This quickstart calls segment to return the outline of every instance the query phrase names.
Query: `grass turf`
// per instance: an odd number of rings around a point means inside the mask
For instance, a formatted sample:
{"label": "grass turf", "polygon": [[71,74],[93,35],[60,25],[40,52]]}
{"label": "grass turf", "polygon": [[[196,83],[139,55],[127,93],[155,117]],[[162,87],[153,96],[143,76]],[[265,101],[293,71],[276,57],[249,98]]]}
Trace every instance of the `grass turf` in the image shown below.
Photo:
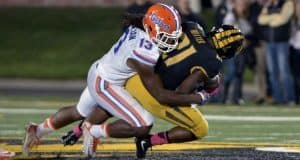
{"label": "grass turf", "polygon": [[[229,120],[225,121],[221,120],[208,120],[210,128],[209,135],[203,139],[203,141],[216,142],[256,142],[279,143],[285,143],[289,144],[296,143],[300,144],[300,135],[298,131],[300,130],[299,122],[295,121],[289,121],[291,122],[283,121],[279,122],[273,121],[245,121]],[[277,107],[267,106],[261,106],[259,107],[251,105],[245,106],[243,108],[236,106],[209,105],[201,108],[204,115],[215,115],[238,116],[251,116],[282,117],[297,117],[300,113],[300,108],[298,107],[275,106]],[[62,106],[76,103],[77,99],[62,99],[42,97],[5,97],[0,99],[0,109],[6,108],[13,109],[26,109],[30,108],[43,109],[50,109],[54,111]],[[30,121],[39,123],[45,119],[49,114],[48,112],[44,113],[42,112],[38,114],[26,113],[27,114],[3,113],[0,112],[0,137],[21,137],[24,133],[24,125]],[[171,128],[172,125],[160,119],[155,119],[155,124],[152,131],[155,132]],[[71,128],[67,127],[52,134],[48,137],[59,137],[68,130]]]}
{"label": "grass turf", "polygon": [[93,61],[101,57],[111,46],[113,42],[117,40],[121,33],[121,27],[122,9],[85,8],[81,9],[75,8],[64,9],[56,8],[1,8],[0,13],[0,18],[1,22],[0,29],[0,77],[54,78],[62,78],[66,79],[81,78],[86,76],[86,72]]}
{"label": "grass turf", "polygon": [[[122,14],[124,10],[120,8],[1,8],[0,11],[0,77],[36,78],[53,79],[73,79],[84,78],[92,62],[101,57],[105,52],[109,50],[112,45],[119,37],[121,33]],[[213,25],[213,19],[214,15],[211,10],[204,10],[203,17],[210,29]],[[251,79],[251,74],[247,73],[245,79]]]}

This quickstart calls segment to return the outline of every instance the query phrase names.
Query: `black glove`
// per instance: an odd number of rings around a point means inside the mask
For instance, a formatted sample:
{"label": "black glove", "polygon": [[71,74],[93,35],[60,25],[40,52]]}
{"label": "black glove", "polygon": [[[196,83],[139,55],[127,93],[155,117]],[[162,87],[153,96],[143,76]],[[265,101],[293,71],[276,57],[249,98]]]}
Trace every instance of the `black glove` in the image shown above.
{"label": "black glove", "polygon": [[61,142],[65,145],[63,146],[70,145],[74,145],[80,138],[82,134],[82,130],[81,127],[84,121],[82,120],[79,124],[79,125],[73,128],[74,129],[68,132],[68,133],[61,137]]}
{"label": "black glove", "polygon": [[63,146],[69,145],[73,145],[78,141],[80,137],[77,137],[75,133],[74,134],[73,130],[69,131],[68,133],[61,137],[61,142],[65,145]]}

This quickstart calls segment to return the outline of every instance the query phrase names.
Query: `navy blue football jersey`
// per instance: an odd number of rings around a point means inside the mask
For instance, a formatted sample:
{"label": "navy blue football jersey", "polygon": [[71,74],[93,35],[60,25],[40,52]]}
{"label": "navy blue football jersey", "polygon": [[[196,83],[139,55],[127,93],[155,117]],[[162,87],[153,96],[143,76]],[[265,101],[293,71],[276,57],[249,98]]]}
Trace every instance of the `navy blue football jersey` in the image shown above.
{"label": "navy blue football jersey", "polygon": [[216,51],[207,41],[200,26],[198,24],[191,22],[187,22],[182,24],[183,31],[183,35],[177,49],[167,54],[162,54],[159,59],[155,67],[155,72],[160,75],[161,78],[166,89],[175,90],[194,70],[199,69],[209,78],[211,78],[218,74],[221,66],[222,61],[221,58],[217,55]]}

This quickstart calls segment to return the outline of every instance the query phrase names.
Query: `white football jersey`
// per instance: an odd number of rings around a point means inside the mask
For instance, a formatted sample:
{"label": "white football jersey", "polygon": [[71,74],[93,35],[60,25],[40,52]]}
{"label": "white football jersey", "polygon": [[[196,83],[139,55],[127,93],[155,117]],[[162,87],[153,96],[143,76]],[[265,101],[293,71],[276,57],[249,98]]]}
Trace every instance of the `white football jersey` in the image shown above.
{"label": "white football jersey", "polygon": [[97,71],[99,76],[113,84],[120,85],[124,85],[127,79],[137,73],[134,70],[127,66],[127,59],[132,58],[137,60],[142,63],[153,67],[156,63],[159,57],[159,51],[156,45],[152,41],[149,37],[146,32],[138,28],[130,26],[123,34],[118,41],[118,42],[113,45],[109,52],[105,54],[102,58],[97,61],[98,63]]}

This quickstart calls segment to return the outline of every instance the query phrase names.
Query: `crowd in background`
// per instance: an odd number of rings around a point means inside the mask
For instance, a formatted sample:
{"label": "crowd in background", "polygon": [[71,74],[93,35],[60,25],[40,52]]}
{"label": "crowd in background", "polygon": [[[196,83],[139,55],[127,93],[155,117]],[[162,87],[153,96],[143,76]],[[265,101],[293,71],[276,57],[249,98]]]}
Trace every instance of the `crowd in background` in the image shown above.
{"label": "crowd in background", "polygon": [[[207,0],[203,0],[201,4],[203,8],[207,7],[215,12],[214,26],[219,26],[223,24],[232,24],[238,27],[245,35],[246,39],[244,53],[239,55],[235,58],[224,61],[223,79],[221,91],[213,101],[224,103],[231,103],[239,105],[244,105],[243,89],[245,69],[250,69],[253,73],[257,90],[255,100],[257,104],[269,103],[274,104],[283,104],[294,105],[300,101],[300,22],[300,0],[224,0],[216,6],[212,5],[213,1]],[[183,21],[194,21],[202,25],[205,30],[209,31],[202,15],[193,13],[191,9],[189,0],[172,0],[171,2],[177,7],[182,17]],[[144,13],[151,3],[144,0],[137,0],[125,11],[131,13]]]}
{"label": "crowd in background", "polygon": [[[233,24],[240,28],[246,37],[245,49],[244,53],[224,63],[224,67],[226,70],[223,83],[224,87],[221,97],[221,103],[231,102],[240,105],[244,104],[242,90],[243,79],[246,67],[253,71],[257,88],[257,92],[256,103],[260,104],[267,101],[272,104],[284,104],[293,105],[299,102],[299,83],[298,62],[300,62],[299,51],[299,32],[300,27],[298,19],[300,18],[299,11],[300,1],[286,0],[225,0],[216,10],[216,25],[224,24]],[[233,84],[232,99],[228,99],[229,92],[228,92],[230,84]]]}

